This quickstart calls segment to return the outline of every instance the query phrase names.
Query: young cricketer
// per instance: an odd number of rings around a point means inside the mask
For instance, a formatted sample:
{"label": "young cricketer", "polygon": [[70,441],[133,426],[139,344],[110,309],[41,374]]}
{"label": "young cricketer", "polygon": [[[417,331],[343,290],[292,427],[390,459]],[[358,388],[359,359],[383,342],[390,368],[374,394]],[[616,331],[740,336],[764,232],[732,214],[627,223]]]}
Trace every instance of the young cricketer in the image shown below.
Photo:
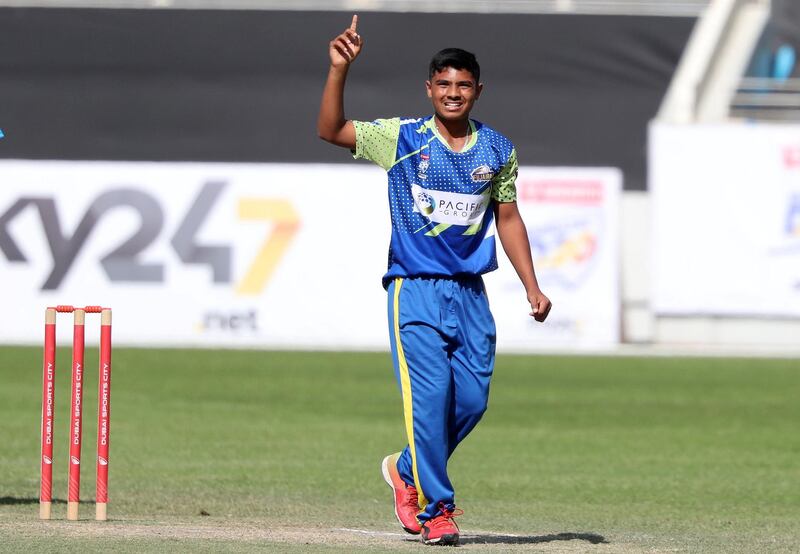
{"label": "young cricketer", "polygon": [[421,535],[426,544],[458,544],[454,488],[447,475],[447,462],[457,445],[470,433],[486,410],[495,354],[495,328],[481,275],[497,268],[495,230],[527,293],[532,315],[538,322],[546,319],[552,304],[538,287],[525,226],[516,206],[517,155],[512,143],[497,131],[468,117],[481,93],[480,68],[473,54],[453,47],[437,53],[431,61],[426,89],[435,113],[428,117],[379,119],[371,122],[346,120],[342,101],[348,69],[363,49],[364,39],[357,33],[357,16],[353,16],[351,26],[329,43],[330,66],[320,108],[317,131],[322,139],[353,151],[355,157],[369,159],[387,171],[392,230],[387,272],[382,279],[388,294],[388,319],[393,362],[402,397],[408,444],[402,452],[385,457],[382,464],[383,477],[394,491],[395,513],[405,531]]}

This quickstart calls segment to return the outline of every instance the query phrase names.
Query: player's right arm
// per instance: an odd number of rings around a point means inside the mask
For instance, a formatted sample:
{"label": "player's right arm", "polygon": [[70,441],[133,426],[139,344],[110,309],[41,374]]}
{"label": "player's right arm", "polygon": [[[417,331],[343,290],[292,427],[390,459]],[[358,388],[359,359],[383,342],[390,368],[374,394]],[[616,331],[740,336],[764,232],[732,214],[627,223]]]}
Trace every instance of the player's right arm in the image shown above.
{"label": "player's right arm", "polygon": [[344,88],[349,67],[359,54],[363,45],[363,40],[357,32],[357,22],[358,16],[354,14],[350,27],[331,41],[329,45],[330,67],[326,83],[323,92],[318,120],[318,134],[320,138],[335,145],[347,148],[352,150],[356,148],[356,133],[353,123],[345,118],[343,101],[344,93]]}

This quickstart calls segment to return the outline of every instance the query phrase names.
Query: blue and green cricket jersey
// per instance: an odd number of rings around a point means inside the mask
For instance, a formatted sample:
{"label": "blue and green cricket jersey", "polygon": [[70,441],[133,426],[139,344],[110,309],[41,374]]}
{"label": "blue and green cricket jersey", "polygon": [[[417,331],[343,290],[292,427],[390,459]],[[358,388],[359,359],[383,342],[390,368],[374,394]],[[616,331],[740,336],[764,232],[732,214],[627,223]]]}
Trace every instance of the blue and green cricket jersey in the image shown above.
{"label": "blue and green cricket jersey", "polygon": [[511,202],[516,200],[515,181],[518,167],[515,147],[506,137],[482,123],[470,120],[471,134],[468,142],[460,153],[453,151],[437,130],[433,116],[414,119],[379,119],[372,122],[353,121],[356,133],[356,148],[353,157],[371,160],[387,171],[389,188],[388,193],[392,225],[388,270],[383,279],[384,285],[396,277],[479,275],[497,269],[492,202]]}

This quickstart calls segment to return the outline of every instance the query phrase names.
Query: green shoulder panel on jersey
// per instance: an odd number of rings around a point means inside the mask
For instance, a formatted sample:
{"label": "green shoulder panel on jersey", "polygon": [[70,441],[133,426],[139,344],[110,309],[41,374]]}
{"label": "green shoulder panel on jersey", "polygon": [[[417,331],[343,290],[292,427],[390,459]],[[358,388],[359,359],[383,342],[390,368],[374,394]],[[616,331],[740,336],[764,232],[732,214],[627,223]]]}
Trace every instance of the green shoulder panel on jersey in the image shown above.
{"label": "green shoulder panel on jersey", "polygon": [[356,148],[353,156],[357,159],[362,158],[372,161],[387,171],[394,165],[396,156],[397,146],[400,130],[400,118],[393,118],[389,119],[378,119],[372,122],[352,121],[356,134]]}
{"label": "green shoulder panel on jersey", "polygon": [[517,198],[516,185],[515,184],[518,172],[518,165],[516,149],[513,149],[508,160],[501,170],[492,180],[492,187],[491,196],[494,201],[502,203],[515,202]]}

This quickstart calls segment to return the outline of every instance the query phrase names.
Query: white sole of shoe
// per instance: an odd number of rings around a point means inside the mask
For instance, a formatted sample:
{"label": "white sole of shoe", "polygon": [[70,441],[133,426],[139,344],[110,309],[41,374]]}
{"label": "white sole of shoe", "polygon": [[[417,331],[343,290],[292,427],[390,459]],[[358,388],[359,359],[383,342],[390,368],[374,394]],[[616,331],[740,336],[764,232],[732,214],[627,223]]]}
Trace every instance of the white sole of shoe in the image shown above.
{"label": "white sole of shoe", "polygon": [[444,535],[436,539],[427,540],[423,538],[423,543],[426,545],[456,546],[458,545],[459,539],[459,535]]}
{"label": "white sole of shoe", "polygon": [[385,481],[392,489],[394,492],[394,488],[389,471],[389,462],[393,455],[389,455],[384,458],[381,465],[382,473],[383,477]]}
{"label": "white sole of shoe", "polygon": [[394,455],[388,455],[383,460],[381,466],[382,474],[385,481],[392,491],[392,499],[395,515],[402,528],[408,533],[414,535],[419,535],[419,531],[415,531],[405,527],[397,512],[395,497],[395,490],[389,471],[389,464]]}

